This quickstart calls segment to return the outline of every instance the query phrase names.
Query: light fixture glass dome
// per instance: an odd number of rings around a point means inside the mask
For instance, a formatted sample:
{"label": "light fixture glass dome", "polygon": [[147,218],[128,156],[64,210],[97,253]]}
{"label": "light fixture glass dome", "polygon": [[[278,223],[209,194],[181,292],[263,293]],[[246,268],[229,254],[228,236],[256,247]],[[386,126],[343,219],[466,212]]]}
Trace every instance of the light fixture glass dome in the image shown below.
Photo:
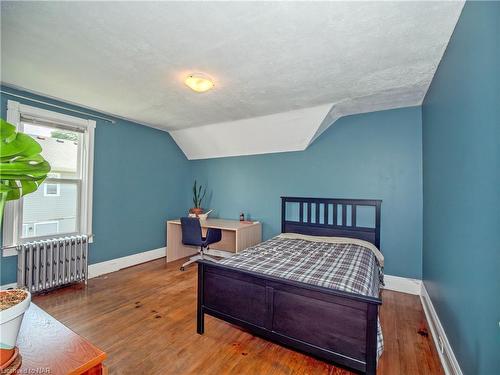
{"label": "light fixture glass dome", "polygon": [[200,93],[205,92],[213,88],[214,84],[212,79],[206,75],[201,73],[192,73],[186,77],[184,83],[190,88],[194,91]]}

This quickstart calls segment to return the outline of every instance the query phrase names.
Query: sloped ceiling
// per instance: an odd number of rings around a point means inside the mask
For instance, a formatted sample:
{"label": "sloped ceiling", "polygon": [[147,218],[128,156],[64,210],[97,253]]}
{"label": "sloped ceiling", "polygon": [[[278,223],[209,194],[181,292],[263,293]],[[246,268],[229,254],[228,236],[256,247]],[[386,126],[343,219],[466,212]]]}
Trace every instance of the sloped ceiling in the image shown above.
{"label": "sloped ceiling", "polygon": [[332,107],[328,104],[324,105],[253,118],[207,125],[203,126],[173,131],[169,132],[190,160],[218,157],[233,156],[304,150],[311,141],[316,130]]}
{"label": "sloped ceiling", "polygon": [[[285,151],[303,150],[339,117],[349,114],[420,104],[428,87],[462,9],[463,2],[116,2],[3,2],[1,6],[1,77],[3,82],[123,117],[170,132],[189,159]],[[182,81],[187,74],[200,71],[214,77],[215,90],[198,95],[185,87]]]}

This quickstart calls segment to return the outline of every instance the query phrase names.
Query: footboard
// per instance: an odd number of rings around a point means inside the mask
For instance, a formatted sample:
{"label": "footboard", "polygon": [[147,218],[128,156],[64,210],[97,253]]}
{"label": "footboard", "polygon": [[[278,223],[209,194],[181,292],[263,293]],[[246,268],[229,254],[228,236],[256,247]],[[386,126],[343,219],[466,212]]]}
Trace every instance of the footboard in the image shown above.
{"label": "footboard", "polygon": [[198,298],[197,333],[203,334],[205,313],[247,329],[257,335],[334,363],[369,374],[376,374],[378,307],[381,303],[380,299],[367,297],[259,274],[205,261],[198,261]]}

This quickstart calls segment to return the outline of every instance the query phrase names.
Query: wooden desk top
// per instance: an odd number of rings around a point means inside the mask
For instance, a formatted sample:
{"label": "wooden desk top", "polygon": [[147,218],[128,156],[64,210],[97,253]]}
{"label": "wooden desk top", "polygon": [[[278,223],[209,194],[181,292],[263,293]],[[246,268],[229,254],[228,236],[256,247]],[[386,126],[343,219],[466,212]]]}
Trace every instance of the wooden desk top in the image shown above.
{"label": "wooden desk top", "polygon": [[[236,231],[237,230],[247,228],[252,226],[261,225],[257,220],[252,223],[243,223],[238,220],[216,219],[215,218],[211,219],[210,218],[206,220],[200,220],[201,227],[206,228],[211,228]],[[166,223],[180,224],[180,218],[175,220],[170,220]]]}
{"label": "wooden desk top", "polygon": [[106,358],[106,353],[91,344],[91,343],[68,328],[38,307],[32,303],[24,316],[17,342],[22,359],[22,364],[18,370],[18,374],[28,374],[34,371],[38,373],[55,375],[80,374],[102,363]]}

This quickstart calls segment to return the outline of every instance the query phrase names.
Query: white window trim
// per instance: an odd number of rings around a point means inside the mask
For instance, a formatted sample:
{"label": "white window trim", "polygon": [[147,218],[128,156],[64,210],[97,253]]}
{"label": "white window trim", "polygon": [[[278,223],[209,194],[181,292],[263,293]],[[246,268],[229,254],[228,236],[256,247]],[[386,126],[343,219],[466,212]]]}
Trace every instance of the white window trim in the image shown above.
{"label": "white window trim", "polygon": [[[80,206],[85,209],[80,210],[80,228],[81,234],[85,234],[89,236],[89,242],[93,242],[92,231],[93,180],[94,152],[94,136],[96,123],[94,120],[84,119],[19,103],[18,101],[8,100],[7,105],[7,121],[16,126],[19,130],[21,118],[39,119],[66,127],[76,129],[84,132],[82,152],[83,152],[83,159],[87,165],[83,167],[82,181],[86,181],[81,188]],[[22,208],[22,199],[14,201],[9,201],[5,206],[3,225],[2,242],[3,247],[7,247],[2,251],[3,257],[17,255],[16,250],[12,246],[18,245],[19,232]],[[27,241],[33,241],[39,239],[36,237],[30,237]]]}

